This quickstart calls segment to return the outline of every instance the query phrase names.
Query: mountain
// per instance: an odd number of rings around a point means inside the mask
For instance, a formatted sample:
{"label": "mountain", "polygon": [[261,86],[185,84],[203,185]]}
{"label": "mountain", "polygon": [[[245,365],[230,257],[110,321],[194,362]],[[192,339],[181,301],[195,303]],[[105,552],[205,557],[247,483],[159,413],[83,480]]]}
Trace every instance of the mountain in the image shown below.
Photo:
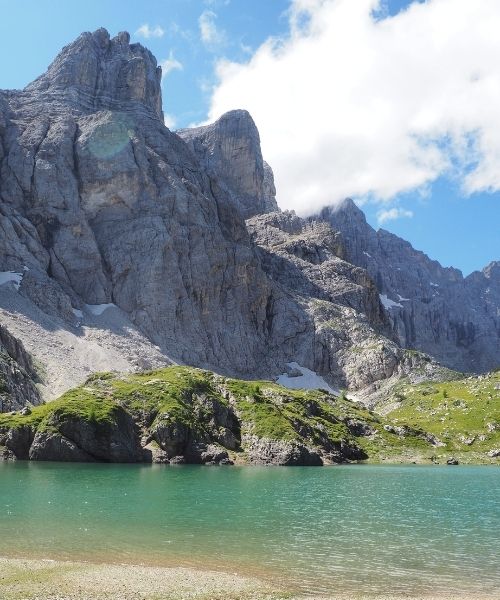
{"label": "mountain", "polygon": [[237,372],[255,372],[265,360],[267,304],[281,301],[260,269],[241,217],[233,210],[227,191],[205,172],[184,142],[164,126],[161,110],[160,71],[153,56],[138,44],[129,44],[128,33],[111,39],[105,30],[83,34],[61,52],[45,74],[21,92],[2,93],[2,222],[5,233],[0,244],[2,270],[22,273],[19,293],[53,318],[75,328],[79,322],[113,304],[164,354],[178,361],[217,366]]}
{"label": "mountain", "polygon": [[[21,91],[0,91],[0,323],[37,366],[37,388],[44,399],[53,399],[98,371],[133,372],[172,364],[195,365],[230,377],[274,379],[285,373],[290,380],[307,372],[336,389],[346,387],[372,402],[401,377],[414,381],[452,375],[433,359],[463,370],[474,370],[493,363],[499,339],[485,334],[491,319],[471,334],[456,302],[456,327],[447,327],[457,342],[446,346],[443,333],[438,345],[423,343],[443,328],[421,310],[413,320],[404,316],[406,299],[414,282],[403,285],[383,253],[397,252],[407,271],[427,262],[403,240],[383,241],[375,270],[361,260],[372,246],[360,244],[363,217],[353,205],[343,212],[330,209],[310,220],[278,209],[272,171],[262,157],[258,131],[250,115],[241,109],[229,112],[212,125],[174,132],[165,127],[161,106],[161,70],[152,54],[139,44],[131,44],[127,32],[112,38],[104,28],[83,35],[62,50],[45,74]],[[467,279],[468,307],[488,293],[488,315],[498,309],[496,265]],[[464,280],[456,270],[445,270],[428,260],[421,278],[430,290]],[[25,402],[11,384],[5,383],[19,406]],[[463,353],[458,341],[478,340]],[[419,309],[427,296],[419,293]],[[428,329],[414,334],[411,327]]]}
{"label": "mountain", "polygon": [[498,367],[500,363],[500,262],[493,262],[480,272],[475,272],[464,278],[459,270],[452,268],[445,268],[395,235],[382,229],[376,231],[367,223],[364,214],[349,198],[337,208],[325,208],[319,216],[341,233],[346,252],[346,259],[367,271],[376,283],[397,341],[403,347],[414,348],[429,354],[444,365],[456,370],[468,372],[484,372]]}

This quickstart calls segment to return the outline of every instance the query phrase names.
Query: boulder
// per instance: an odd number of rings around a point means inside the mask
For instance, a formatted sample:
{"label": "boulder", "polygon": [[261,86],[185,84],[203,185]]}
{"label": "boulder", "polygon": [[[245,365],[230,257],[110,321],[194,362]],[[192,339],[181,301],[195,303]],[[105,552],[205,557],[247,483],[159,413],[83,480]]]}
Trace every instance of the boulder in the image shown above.
{"label": "boulder", "polygon": [[247,436],[244,440],[244,446],[250,464],[259,465],[303,466],[320,466],[324,463],[317,450],[308,447],[298,442],[258,438],[254,436]]}
{"label": "boulder", "polygon": [[46,431],[39,431],[35,436],[29,452],[29,459],[39,461],[79,462],[95,462],[95,458],[80,448],[73,442],[59,433]]}

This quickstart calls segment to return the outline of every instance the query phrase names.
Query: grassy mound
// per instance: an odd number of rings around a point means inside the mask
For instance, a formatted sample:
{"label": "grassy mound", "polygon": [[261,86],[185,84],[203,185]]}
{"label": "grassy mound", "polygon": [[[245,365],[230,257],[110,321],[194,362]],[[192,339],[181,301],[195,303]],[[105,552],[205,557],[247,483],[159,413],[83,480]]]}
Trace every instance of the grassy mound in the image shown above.
{"label": "grassy mound", "polygon": [[497,458],[488,454],[500,446],[500,385],[500,372],[479,378],[415,385],[400,385],[388,401],[391,411],[385,416],[377,414],[342,396],[336,397],[324,391],[292,390],[268,381],[244,381],[222,377],[211,372],[188,367],[171,367],[159,370],[127,375],[95,373],[80,387],[66,393],[57,400],[31,409],[30,414],[0,414],[0,432],[27,426],[35,432],[50,428],[51,424],[69,418],[97,424],[116,422],[117,414],[125,412],[131,416],[143,438],[155,442],[161,429],[163,435],[183,435],[176,441],[192,440],[218,444],[231,452],[231,459],[245,463],[250,440],[272,440],[289,444],[300,444],[321,454],[325,462],[339,462],[344,458],[368,457],[371,462],[423,462],[431,460],[444,461],[452,455],[465,462],[496,462]]}

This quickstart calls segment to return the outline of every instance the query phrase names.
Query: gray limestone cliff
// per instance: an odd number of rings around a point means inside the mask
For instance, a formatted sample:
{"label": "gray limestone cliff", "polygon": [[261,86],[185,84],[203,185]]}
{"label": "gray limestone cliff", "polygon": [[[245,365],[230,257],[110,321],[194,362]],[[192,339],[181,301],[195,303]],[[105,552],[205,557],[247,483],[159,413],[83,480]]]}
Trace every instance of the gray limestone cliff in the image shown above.
{"label": "gray limestone cliff", "polygon": [[258,249],[263,268],[270,278],[299,303],[310,317],[314,327],[311,346],[296,348],[295,355],[298,362],[322,374],[337,386],[360,391],[359,398],[378,397],[385,387],[402,376],[417,381],[423,378],[446,377],[450,375],[424,354],[408,352],[398,344],[393,332],[390,320],[384,309],[375,283],[366,270],[343,260],[346,252],[341,235],[327,223],[319,219],[301,219],[292,212],[285,211],[259,215],[247,220],[247,227]]}
{"label": "gray limestone cliff", "polygon": [[0,93],[2,101],[0,205],[0,270],[23,274],[18,292],[46,312],[76,327],[87,306],[114,304],[155,344],[175,360],[244,373],[266,369],[266,347],[269,335],[266,306],[282,299],[262,271],[243,223],[223,185],[205,172],[184,142],[164,126],[161,116],[160,76],[154,57],[138,44],[129,44],[126,33],[110,39],[106,31],[99,30],[93,34],[85,33],[60,53],[45,75],[21,92]]}
{"label": "gray limestone cliff", "polygon": [[161,119],[163,118],[160,84],[161,80],[161,70],[152,54],[140,44],[130,44],[130,35],[126,32],[122,32],[112,39],[104,28],[93,33],[85,32],[76,40],[63,49],[45,73],[27,86],[25,91],[41,100],[69,105],[94,111],[103,110],[132,110],[152,114]]}

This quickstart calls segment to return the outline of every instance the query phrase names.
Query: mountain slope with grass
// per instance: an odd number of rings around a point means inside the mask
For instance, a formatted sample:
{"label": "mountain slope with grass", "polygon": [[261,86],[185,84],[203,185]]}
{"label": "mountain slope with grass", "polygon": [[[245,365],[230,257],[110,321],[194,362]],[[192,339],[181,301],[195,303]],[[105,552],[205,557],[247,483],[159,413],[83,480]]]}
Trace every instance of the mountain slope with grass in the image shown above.
{"label": "mountain slope with grass", "polygon": [[498,373],[483,379],[400,387],[383,415],[371,411],[343,395],[337,396],[322,390],[292,390],[268,381],[246,381],[223,377],[208,371],[187,367],[169,367],[159,370],[120,376],[110,373],[94,374],[81,386],[66,393],[57,400],[31,409],[0,415],[0,450],[3,458],[39,460],[224,464],[320,465],[355,461],[398,462],[446,461],[459,453],[461,458],[475,462],[496,462],[500,439],[500,416],[498,410],[500,378]]}
{"label": "mountain slope with grass", "polygon": [[436,460],[452,455],[462,462],[482,462],[485,456],[499,460],[500,454],[500,370],[476,377],[469,377],[440,383],[428,382],[417,385],[398,384],[381,411],[393,422],[396,432],[406,428],[415,429],[423,428],[439,442],[433,455]]}

